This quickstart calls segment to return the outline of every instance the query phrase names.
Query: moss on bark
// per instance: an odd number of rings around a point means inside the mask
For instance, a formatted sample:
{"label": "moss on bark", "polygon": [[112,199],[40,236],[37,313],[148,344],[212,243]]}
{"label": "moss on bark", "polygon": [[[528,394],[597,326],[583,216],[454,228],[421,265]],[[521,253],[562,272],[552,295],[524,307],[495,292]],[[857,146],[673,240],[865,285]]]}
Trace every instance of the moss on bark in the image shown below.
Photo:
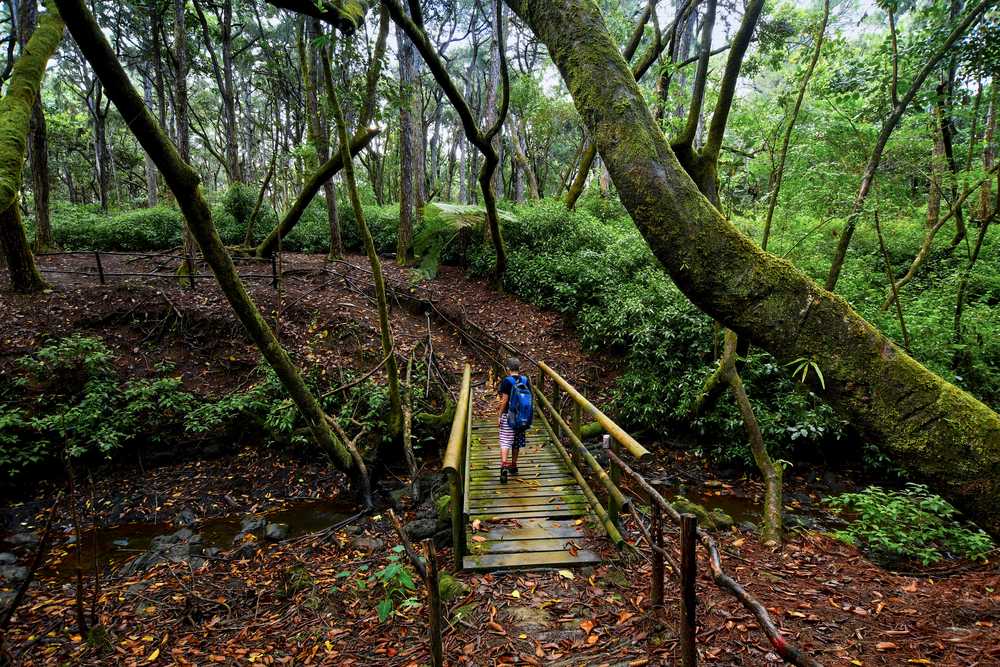
{"label": "moss on bark", "polygon": [[13,289],[20,292],[36,292],[46,287],[30,251],[20,214],[18,196],[21,185],[31,118],[48,62],[62,39],[64,24],[58,12],[51,9],[40,17],[37,25],[22,54],[13,65],[6,93],[0,100],[0,248],[6,259]]}
{"label": "moss on bark", "polygon": [[935,375],[907,355],[857,313],[843,299],[821,287],[787,261],[765,252],[718,213],[687,175],[655,123],[628,68],[610,36],[597,5],[591,0],[508,0],[510,5],[546,44],[563,77],[633,220],[672,279],[694,304],[732,330],[786,362],[802,357],[813,359],[825,375],[825,388],[812,378],[812,388],[864,433],[878,441],[890,456],[916,479],[924,480],[993,533],[1000,534],[1000,417],[981,402]]}

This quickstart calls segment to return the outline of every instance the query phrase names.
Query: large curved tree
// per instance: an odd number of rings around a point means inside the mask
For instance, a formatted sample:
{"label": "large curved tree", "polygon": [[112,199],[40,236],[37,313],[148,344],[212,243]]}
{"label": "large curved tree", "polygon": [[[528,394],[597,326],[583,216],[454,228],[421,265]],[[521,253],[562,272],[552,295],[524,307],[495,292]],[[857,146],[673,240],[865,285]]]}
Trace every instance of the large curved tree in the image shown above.
{"label": "large curved tree", "polygon": [[811,389],[828,400],[861,431],[878,440],[895,461],[915,477],[926,480],[994,534],[1000,534],[1000,417],[985,405],[922,366],[861,317],[842,298],[824,289],[788,262],[764,251],[723,217],[705,197],[684,170],[649,111],[632,74],[608,32],[599,8],[592,0],[507,0],[509,5],[546,44],[634,222],[678,287],[703,311],[784,362],[805,358],[820,367],[826,382],[810,377]]}

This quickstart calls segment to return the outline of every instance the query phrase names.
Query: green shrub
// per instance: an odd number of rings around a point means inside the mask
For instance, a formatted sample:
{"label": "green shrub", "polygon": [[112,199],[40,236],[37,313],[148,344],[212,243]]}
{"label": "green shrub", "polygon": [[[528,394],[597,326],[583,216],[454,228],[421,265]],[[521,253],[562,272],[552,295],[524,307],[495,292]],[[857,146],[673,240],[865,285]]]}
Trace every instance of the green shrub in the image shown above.
{"label": "green shrub", "polygon": [[162,205],[155,207],[108,214],[101,213],[88,206],[75,206],[60,202],[53,207],[52,223],[54,236],[57,243],[66,250],[88,250],[93,249],[117,251],[133,251],[142,252],[175,247],[181,243],[182,216],[177,209]]}
{"label": "green shrub", "polygon": [[827,503],[837,511],[847,513],[853,517],[848,527],[835,533],[838,538],[850,544],[863,546],[877,557],[884,559],[918,560],[925,565],[937,562],[944,558],[958,558],[981,559],[993,548],[991,538],[980,529],[959,523],[956,509],[942,498],[929,492],[924,485],[909,483],[904,490],[890,491],[873,485],[858,493],[848,493],[827,499]]}

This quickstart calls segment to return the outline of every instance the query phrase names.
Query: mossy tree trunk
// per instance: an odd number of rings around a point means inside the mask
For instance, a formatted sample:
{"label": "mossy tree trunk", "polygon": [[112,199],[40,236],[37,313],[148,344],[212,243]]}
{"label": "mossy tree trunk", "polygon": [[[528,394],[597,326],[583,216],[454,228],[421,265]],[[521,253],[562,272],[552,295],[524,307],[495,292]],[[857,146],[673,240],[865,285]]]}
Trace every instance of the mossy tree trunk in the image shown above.
{"label": "mossy tree trunk", "polygon": [[812,373],[806,381],[812,391],[828,401],[915,478],[923,480],[995,534],[1000,534],[1000,417],[986,406],[917,363],[859,315],[844,300],[821,287],[788,262],[765,252],[724,218],[691,181],[658,128],[627,65],[618,52],[595,3],[584,0],[509,0],[511,6],[548,48],[614,180],[619,196],[652,250],[682,292],[699,308],[754,344],[772,353],[780,364],[804,357],[816,363],[825,377],[824,387]]}
{"label": "mossy tree trunk", "polygon": [[[51,226],[50,207],[50,185],[48,159],[47,125],[40,95],[34,101],[28,139],[28,158],[30,165],[35,218],[35,229],[34,250],[38,252],[57,248]],[[18,9],[19,14],[17,39],[21,49],[25,49],[37,23],[37,1],[22,1]]]}
{"label": "mossy tree trunk", "polygon": [[[192,234],[197,241],[223,292],[248,334],[277,375],[304,418],[314,438],[329,454],[337,466],[353,475],[360,474],[351,454],[343,439],[334,434],[327,416],[288,354],[278,341],[247,292],[213,224],[210,208],[201,191],[197,173],[185,162],[144,104],[142,98],[134,88],[101,29],[83,0],[55,0],[67,22],[74,39],[104,85],[109,96],[123,117],[133,119],[129,127],[143,148],[153,158],[175,196]],[[366,488],[363,480],[355,478],[358,489]]]}
{"label": "mossy tree trunk", "polygon": [[3,253],[14,291],[26,293],[38,292],[46,287],[31,252],[21,218],[19,196],[31,122],[48,61],[56,50],[63,34],[64,24],[57,11],[51,10],[40,16],[35,29],[12,68],[5,95],[0,99],[0,249]]}

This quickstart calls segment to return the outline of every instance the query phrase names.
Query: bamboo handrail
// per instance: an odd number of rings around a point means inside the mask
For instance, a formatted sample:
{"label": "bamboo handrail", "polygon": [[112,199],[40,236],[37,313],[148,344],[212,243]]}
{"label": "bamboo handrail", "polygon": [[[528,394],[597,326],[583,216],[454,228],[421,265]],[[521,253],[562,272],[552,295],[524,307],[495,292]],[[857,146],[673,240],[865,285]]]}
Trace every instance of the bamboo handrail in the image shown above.
{"label": "bamboo handrail", "polygon": [[467,422],[467,412],[469,408],[469,398],[471,382],[471,366],[467,363],[464,368],[463,377],[456,405],[456,409],[448,442],[441,468],[446,471],[452,471],[459,475],[462,469],[462,453],[464,446],[464,438]]}
{"label": "bamboo handrail", "polygon": [[555,371],[543,362],[539,361],[537,366],[564,390],[578,405],[598,422],[608,434],[623,446],[632,456],[641,461],[651,457],[651,453],[631,436],[581,394]]}
{"label": "bamboo handrail", "polygon": [[618,529],[611,521],[606,511],[583,476],[573,462],[569,454],[559,441],[551,426],[540,410],[537,415],[548,435],[551,441],[566,463],[577,482],[580,486],[588,503],[600,520],[608,536],[617,547],[621,546],[625,541]]}
{"label": "bamboo handrail", "polygon": [[533,389],[535,395],[555,421],[557,425],[561,427],[597,477],[611,498],[622,508],[628,508],[630,502],[613,482],[608,474],[587,449],[583,443],[573,431],[542,392]]}

